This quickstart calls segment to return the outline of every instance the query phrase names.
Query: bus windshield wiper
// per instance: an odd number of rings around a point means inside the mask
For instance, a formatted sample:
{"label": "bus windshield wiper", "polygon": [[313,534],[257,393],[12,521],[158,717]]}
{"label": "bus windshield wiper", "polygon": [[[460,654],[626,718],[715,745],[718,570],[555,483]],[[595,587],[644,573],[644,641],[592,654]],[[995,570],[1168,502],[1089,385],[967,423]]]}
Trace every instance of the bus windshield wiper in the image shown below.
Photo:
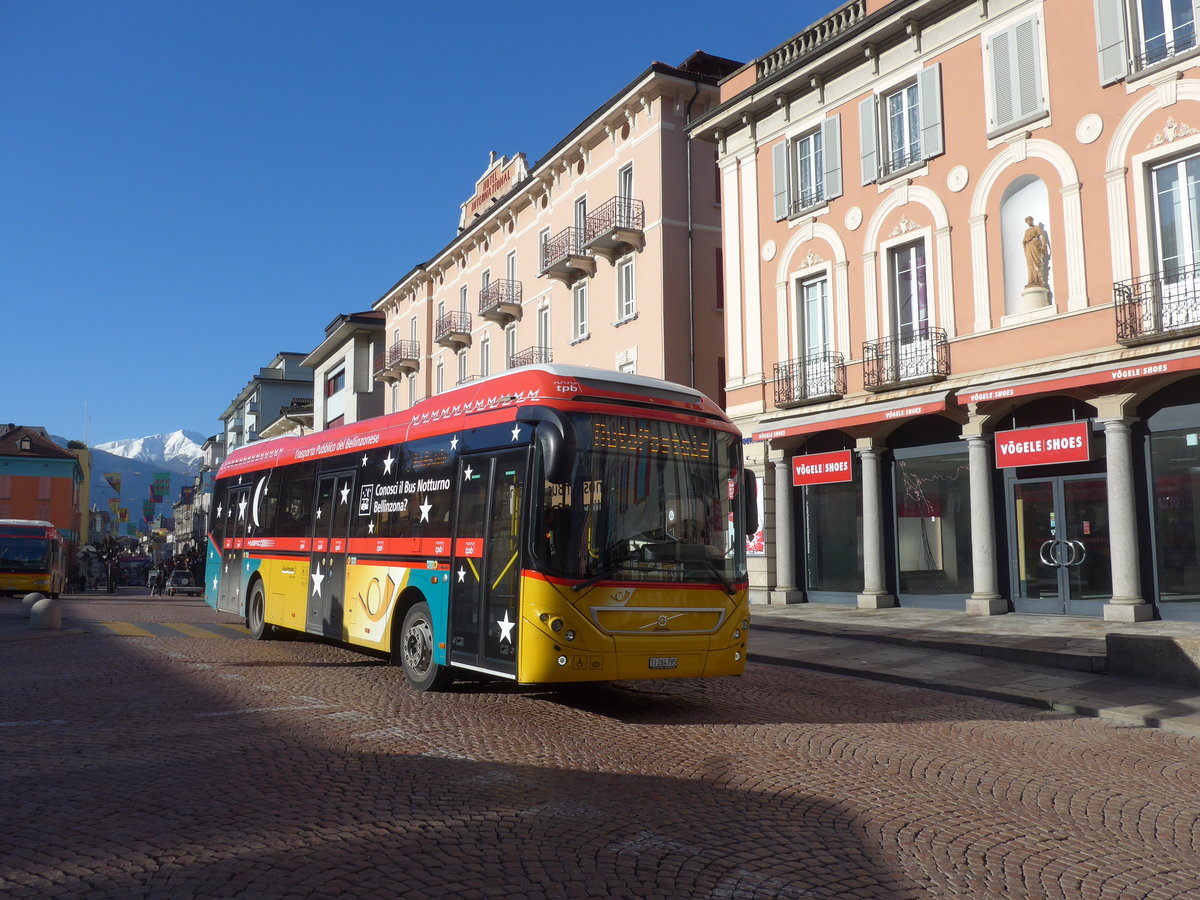
{"label": "bus windshield wiper", "polygon": [[[572,586],[572,591],[580,592],[593,586],[600,581],[611,577],[619,571],[625,562],[636,557],[640,549],[628,546],[629,541],[623,540],[610,545],[604,553],[609,562],[594,574],[581,582]],[[617,555],[613,551],[625,544],[623,551]]]}
{"label": "bus windshield wiper", "polygon": [[702,560],[714,576],[720,583],[725,591],[729,596],[733,596],[737,592],[731,582],[727,579],[713,562],[706,557]]}

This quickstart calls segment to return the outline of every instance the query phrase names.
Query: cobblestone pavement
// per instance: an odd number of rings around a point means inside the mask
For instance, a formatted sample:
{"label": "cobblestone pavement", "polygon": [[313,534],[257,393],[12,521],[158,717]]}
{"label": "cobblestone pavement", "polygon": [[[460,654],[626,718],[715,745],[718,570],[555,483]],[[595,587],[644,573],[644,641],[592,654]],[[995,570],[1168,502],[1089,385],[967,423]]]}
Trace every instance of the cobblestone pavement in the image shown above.
{"label": "cobblestone pavement", "polygon": [[[463,683],[444,695],[416,695],[398,670],[373,657],[310,640],[270,642],[173,636],[128,637],[95,632],[0,644],[0,780],[0,895],[7,897],[603,897],[804,898],[808,897],[1145,898],[1193,897],[1200,893],[1200,739],[910,687],[757,664],[741,679],[621,684],[551,691],[504,684]],[[195,601],[98,599],[67,603],[77,621],[233,622]]]}

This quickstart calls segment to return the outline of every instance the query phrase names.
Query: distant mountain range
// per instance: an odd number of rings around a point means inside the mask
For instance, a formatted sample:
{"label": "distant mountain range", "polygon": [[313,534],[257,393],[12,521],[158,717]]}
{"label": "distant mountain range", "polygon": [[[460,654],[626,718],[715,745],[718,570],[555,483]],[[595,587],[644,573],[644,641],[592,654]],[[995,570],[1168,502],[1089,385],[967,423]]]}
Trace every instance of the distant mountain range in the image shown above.
{"label": "distant mountain range", "polygon": [[193,474],[198,470],[202,456],[201,444],[206,440],[205,436],[195,432],[179,430],[171,433],[97,444],[93,449],[128,459],[140,461],[185,474]]}
{"label": "distant mountain range", "polygon": [[[106,511],[111,499],[118,499],[120,508],[128,508],[128,522],[141,530],[145,529],[144,502],[152,499],[150,491],[156,474],[169,474],[169,486],[162,503],[153,505],[152,516],[173,516],[172,505],[179,501],[181,488],[193,486],[193,476],[198,472],[202,458],[201,445],[206,437],[196,432],[182,431],[105,443],[92,447],[92,466],[90,484],[90,506]],[[67,440],[53,435],[53,440],[66,448]]]}

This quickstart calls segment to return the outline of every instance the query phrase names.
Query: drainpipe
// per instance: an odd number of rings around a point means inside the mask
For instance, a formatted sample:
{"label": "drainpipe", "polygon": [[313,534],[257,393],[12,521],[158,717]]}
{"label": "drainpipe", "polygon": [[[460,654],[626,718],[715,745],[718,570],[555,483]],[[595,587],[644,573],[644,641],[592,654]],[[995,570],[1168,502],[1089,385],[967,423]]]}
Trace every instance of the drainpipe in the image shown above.
{"label": "drainpipe", "polygon": [[689,317],[690,387],[695,387],[696,375],[694,292],[694,257],[692,163],[692,139],[686,133],[686,125],[690,123],[692,106],[700,90],[700,81],[694,81],[695,89],[685,108],[686,187],[687,203],[687,253],[688,269],[687,274]]}

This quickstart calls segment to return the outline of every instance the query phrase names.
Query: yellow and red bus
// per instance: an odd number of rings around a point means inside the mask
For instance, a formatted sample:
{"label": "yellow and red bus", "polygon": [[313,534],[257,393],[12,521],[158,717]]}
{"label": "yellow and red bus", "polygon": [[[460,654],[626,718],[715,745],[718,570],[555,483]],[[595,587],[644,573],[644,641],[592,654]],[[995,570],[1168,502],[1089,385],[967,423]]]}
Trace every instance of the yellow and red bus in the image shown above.
{"label": "yellow and red bus", "polygon": [[661,380],[582,367],[530,366],[475,381],[396,413],[299,437],[254,442],[229,454],[216,476],[207,559],[207,601],[217,609],[243,615],[254,638],[266,638],[283,628],[388,653],[417,690],[437,689],[467,672],[531,683],[738,675],[744,671],[749,620],[744,535],[757,519],[754,479],[743,468],[741,435],[718,406],[696,390]]}
{"label": "yellow and red bus", "polygon": [[66,551],[63,538],[52,523],[43,520],[0,519],[0,595],[39,592],[56,599],[66,588]]}

